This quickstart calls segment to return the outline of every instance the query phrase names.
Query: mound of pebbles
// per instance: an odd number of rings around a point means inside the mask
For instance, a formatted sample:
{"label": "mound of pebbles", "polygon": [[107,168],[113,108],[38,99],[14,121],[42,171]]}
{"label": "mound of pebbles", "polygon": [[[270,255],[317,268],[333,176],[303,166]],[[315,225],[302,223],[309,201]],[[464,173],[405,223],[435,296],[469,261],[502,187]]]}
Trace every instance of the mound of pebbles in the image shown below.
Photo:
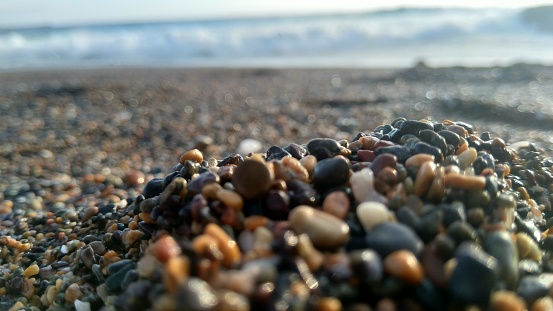
{"label": "mound of pebbles", "polygon": [[[67,210],[31,211],[5,198],[0,207],[2,215],[0,305],[2,309],[49,310],[268,310],[484,310],[550,310],[553,306],[553,237],[551,207],[553,185],[552,160],[547,158],[529,141],[507,145],[501,138],[476,132],[470,124],[446,120],[441,123],[400,118],[366,133],[358,133],[351,141],[316,138],[303,145],[273,146],[264,153],[244,155],[232,154],[223,159],[207,158],[196,149],[185,152],[168,176],[148,180],[140,195],[123,199],[117,188],[101,194],[104,203]],[[134,186],[142,176],[135,171],[127,177]]]}

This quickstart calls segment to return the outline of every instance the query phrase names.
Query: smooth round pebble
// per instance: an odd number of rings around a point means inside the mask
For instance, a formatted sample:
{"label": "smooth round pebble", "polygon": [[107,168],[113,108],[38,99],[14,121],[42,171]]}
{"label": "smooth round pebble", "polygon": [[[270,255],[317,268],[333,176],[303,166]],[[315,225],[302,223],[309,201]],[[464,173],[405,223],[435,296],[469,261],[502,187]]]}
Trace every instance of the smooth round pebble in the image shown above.
{"label": "smooth round pebble", "polygon": [[347,162],[343,159],[339,158],[327,158],[317,162],[314,168],[312,177],[314,186],[320,189],[325,190],[341,186],[347,182],[349,178],[349,166]]}
{"label": "smooth round pebble", "polygon": [[246,200],[257,198],[264,194],[269,190],[271,183],[271,175],[265,164],[255,160],[247,159],[239,164],[232,176],[232,183],[236,191]]}
{"label": "smooth round pebble", "polygon": [[413,230],[404,224],[392,222],[385,222],[387,223],[382,223],[374,228],[366,234],[366,242],[368,247],[375,250],[381,256],[384,258],[394,251],[401,250],[406,250],[410,251],[416,255],[420,253],[423,247],[423,243]]}
{"label": "smooth round pebble", "polygon": [[366,230],[370,230],[380,224],[390,221],[391,216],[388,208],[384,204],[377,202],[363,202],[357,206],[356,213],[358,218],[365,229]]}
{"label": "smooth round pebble", "polygon": [[350,201],[348,197],[345,192],[341,191],[335,191],[328,194],[325,198],[322,205],[322,210],[325,212],[335,216],[341,219],[345,219],[350,209]]}
{"label": "smooth round pebble", "polygon": [[417,284],[421,283],[424,277],[424,271],[421,265],[413,253],[409,251],[405,250],[399,250],[393,252],[384,258],[384,267],[387,273],[393,276],[401,279],[405,281],[410,284]]}
{"label": "smooth round pebble", "polygon": [[349,226],[342,220],[330,214],[313,208],[309,206],[302,205],[295,208],[290,212],[289,219],[291,227],[297,234],[307,234],[315,247],[334,249],[345,245],[349,238]]}

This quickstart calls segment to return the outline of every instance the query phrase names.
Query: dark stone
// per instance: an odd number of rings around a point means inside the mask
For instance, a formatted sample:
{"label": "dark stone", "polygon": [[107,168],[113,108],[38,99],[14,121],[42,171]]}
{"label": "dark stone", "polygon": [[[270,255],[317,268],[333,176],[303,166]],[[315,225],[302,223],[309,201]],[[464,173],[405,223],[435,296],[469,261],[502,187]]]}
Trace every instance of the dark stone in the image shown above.
{"label": "dark stone", "polygon": [[518,295],[525,299],[528,305],[532,305],[537,299],[544,297],[549,294],[549,289],[551,285],[552,279],[553,274],[549,273],[545,273],[539,276],[530,275],[522,277],[519,283],[518,287],[516,291]]}
{"label": "dark stone", "polygon": [[[181,176],[180,173],[180,169],[179,171],[175,171],[167,175],[163,180],[162,191],[177,177]],[[182,170],[182,165],[180,165],[180,166]],[[161,195],[161,192],[160,193]]]}
{"label": "dark stone", "polygon": [[313,183],[315,187],[319,189],[326,190],[336,187],[340,186],[347,182],[349,178],[349,167],[348,163],[344,160],[340,158],[329,158],[318,161],[315,166],[313,172]]}
{"label": "dark stone", "polygon": [[433,138],[438,137],[438,134],[432,129],[424,129],[419,132],[419,137],[421,141],[425,142],[430,144]]}
{"label": "dark stone", "polygon": [[447,144],[444,138],[440,136],[433,137],[429,144],[441,150],[442,154],[443,155],[447,154],[448,151]]}
{"label": "dark stone", "polygon": [[374,174],[374,176],[377,176],[380,171],[384,168],[386,167],[390,167],[396,170],[397,158],[395,155],[389,153],[385,153],[377,156],[372,162],[370,166],[370,167]]}
{"label": "dark stone", "polygon": [[377,156],[384,154],[391,154],[396,156],[397,160],[397,162],[402,163],[404,163],[411,155],[411,151],[407,147],[399,145],[395,145],[393,146],[382,146],[375,150]]}
{"label": "dark stone", "polygon": [[421,284],[416,288],[415,293],[417,300],[421,303],[425,310],[439,311],[447,309],[444,298],[441,291],[437,289],[435,285],[426,277]]}
{"label": "dark stone", "polygon": [[498,264],[496,259],[483,251],[480,247],[472,243],[464,243],[458,248],[456,256],[457,264],[452,274],[449,284],[449,294],[452,302],[461,306],[476,305],[484,307],[488,305],[492,289],[494,288],[498,273]]}
{"label": "dark stone", "polygon": [[292,143],[287,146],[283,149],[286,151],[293,157],[299,160],[304,157],[307,153],[307,151],[303,146],[293,143]]}
{"label": "dark stone", "polygon": [[442,130],[438,132],[439,135],[444,138],[447,144],[454,146],[454,148],[458,148],[461,142],[461,139],[459,135],[451,131],[447,130]]}
{"label": "dark stone", "polygon": [[120,290],[121,288],[122,283],[126,276],[127,272],[128,272],[136,268],[136,263],[132,262],[132,264],[128,264],[123,267],[123,268],[118,270],[113,274],[112,274],[105,280],[106,288],[111,292],[115,292]]}
{"label": "dark stone", "polygon": [[411,228],[403,224],[391,222],[392,223],[384,223],[377,226],[372,230],[366,234],[366,238],[367,246],[375,251],[383,258],[395,251],[404,249],[412,252],[416,255],[418,255],[422,249],[423,243]]}
{"label": "dark stone", "polygon": [[457,201],[450,204],[442,204],[438,206],[442,212],[443,217],[442,218],[442,222],[445,228],[447,228],[453,223],[457,221],[465,222],[466,216],[464,207],[463,203]]}
{"label": "dark stone", "polygon": [[435,163],[436,161],[438,163],[443,161],[443,155],[442,151],[438,148],[424,142],[417,142],[410,150],[413,155],[416,154],[424,153],[434,155],[435,159]]}
{"label": "dark stone", "polygon": [[219,167],[226,166],[230,164],[238,165],[239,163],[244,161],[243,157],[239,154],[233,153],[224,158],[219,162],[217,166]]}
{"label": "dark stone", "polygon": [[263,210],[263,214],[273,220],[287,220],[289,211],[289,205],[290,199],[287,193],[281,190],[270,190],[265,200],[265,207]]}
{"label": "dark stone", "polygon": [[424,215],[420,220],[416,226],[415,230],[424,243],[427,243],[434,239],[439,232],[441,228],[442,218],[442,213],[440,210],[436,209]]}
{"label": "dark stone", "polygon": [[433,130],[433,125],[427,122],[418,121],[414,120],[407,120],[403,121],[400,127],[399,126],[402,135],[408,134],[412,134],[418,137],[419,136],[419,132],[424,129]]}
{"label": "dark stone", "polygon": [[545,239],[542,242],[542,249],[543,249],[549,252],[553,252],[553,236],[551,235],[547,235]]}
{"label": "dark stone", "polygon": [[353,271],[353,275],[361,281],[365,285],[373,284],[380,281],[383,276],[383,265],[382,260],[378,253],[373,250],[369,249],[365,249],[361,250],[357,250],[349,254],[351,265]]}
{"label": "dark stone", "polygon": [[539,263],[533,260],[529,259],[521,259],[518,264],[519,274],[520,278],[521,278],[527,275],[538,275],[542,273],[542,270]]}
{"label": "dark stone", "polygon": [[96,260],[93,249],[89,246],[86,246],[81,252],[80,258],[86,268],[90,269],[92,266],[92,265],[97,263]]}
{"label": "dark stone", "polygon": [[267,157],[266,161],[277,160],[279,160],[287,156],[292,156],[289,152],[282,148],[278,146],[272,145],[266,152]]}
{"label": "dark stone", "polygon": [[98,212],[100,214],[106,215],[105,214],[116,212],[115,211],[116,205],[112,203],[108,203],[108,204],[103,205],[99,207]]}
{"label": "dark stone", "polygon": [[117,262],[113,263],[107,267],[107,270],[110,275],[115,273],[120,270],[123,269],[127,268],[128,266],[132,266],[136,264],[131,260],[129,259],[124,259]]}
{"label": "dark stone", "polygon": [[307,145],[307,149],[310,155],[314,155],[317,159],[319,161],[327,158],[331,158],[335,156],[340,154],[340,144],[335,140],[327,138],[317,138],[310,141]]}
{"label": "dark stone", "polygon": [[299,205],[303,205],[316,206],[317,201],[316,198],[317,194],[311,185],[306,183],[299,180],[293,180],[287,183],[288,188],[288,192],[290,199],[290,209],[294,207]]}
{"label": "dark stone", "polygon": [[408,226],[413,229],[415,229],[420,221],[418,216],[413,209],[403,206],[405,207],[400,207],[399,209],[396,213],[396,217],[398,221]]}
{"label": "dark stone", "polygon": [[216,174],[210,171],[206,171],[194,179],[189,182],[187,188],[188,188],[189,196],[193,196],[196,194],[200,193],[204,186],[211,183],[219,183],[220,181],[220,177]]}
{"label": "dark stone", "polygon": [[464,242],[471,242],[476,241],[477,237],[477,233],[472,227],[472,226],[467,223],[459,221],[456,221],[447,228],[446,232],[454,241],[458,245]]}
{"label": "dark stone", "polygon": [[505,231],[495,231],[487,234],[485,237],[483,245],[486,252],[496,258],[499,264],[499,277],[509,289],[514,289],[518,280],[518,251],[509,233]]}
{"label": "dark stone", "polygon": [[162,178],[154,178],[149,181],[144,188],[142,192],[142,196],[143,194],[145,199],[154,197],[159,195],[163,189],[164,181]]}

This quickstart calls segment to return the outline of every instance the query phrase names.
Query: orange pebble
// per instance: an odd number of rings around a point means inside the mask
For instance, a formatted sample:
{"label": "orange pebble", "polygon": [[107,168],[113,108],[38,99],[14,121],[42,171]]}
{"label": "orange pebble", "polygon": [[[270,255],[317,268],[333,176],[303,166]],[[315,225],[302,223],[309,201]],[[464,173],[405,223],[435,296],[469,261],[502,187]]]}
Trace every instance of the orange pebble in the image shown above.
{"label": "orange pebble", "polygon": [[155,255],[162,263],[166,263],[171,257],[177,256],[181,254],[181,249],[177,242],[176,242],[174,238],[168,235],[164,235],[158,239],[155,243]]}
{"label": "orange pebble", "polygon": [[199,163],[201,163],[203,160],[203,154],[197,149],[193,149],[191,150],[190,150],[181,155],[179,162],[182,164],[184,164],[186,160],[193,161]]}

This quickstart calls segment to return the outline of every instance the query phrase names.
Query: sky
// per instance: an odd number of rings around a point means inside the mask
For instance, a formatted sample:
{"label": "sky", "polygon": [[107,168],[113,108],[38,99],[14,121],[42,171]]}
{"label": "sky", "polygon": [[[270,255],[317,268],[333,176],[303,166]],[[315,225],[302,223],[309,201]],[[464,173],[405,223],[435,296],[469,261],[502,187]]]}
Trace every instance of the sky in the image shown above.
{"label": "sky", "polygon": [[384,0],[380,1],[368,0],[319,0],[315,1],[285,0],[268,1],[264,0],[145,0],[22,0],[13,1],[0,1],[0,27],[62,26],[67,25],[98,24],[126,22],[160,21],[169,20],[186,20],[243,17],[292,15],[326,13],[348,13],[413,6],[418,7],[442,7],[446,6],[463,7],[490,7],[511,8],[552,4],[552,0],[446,0],[427,0],[423,1],[411,0]]}

